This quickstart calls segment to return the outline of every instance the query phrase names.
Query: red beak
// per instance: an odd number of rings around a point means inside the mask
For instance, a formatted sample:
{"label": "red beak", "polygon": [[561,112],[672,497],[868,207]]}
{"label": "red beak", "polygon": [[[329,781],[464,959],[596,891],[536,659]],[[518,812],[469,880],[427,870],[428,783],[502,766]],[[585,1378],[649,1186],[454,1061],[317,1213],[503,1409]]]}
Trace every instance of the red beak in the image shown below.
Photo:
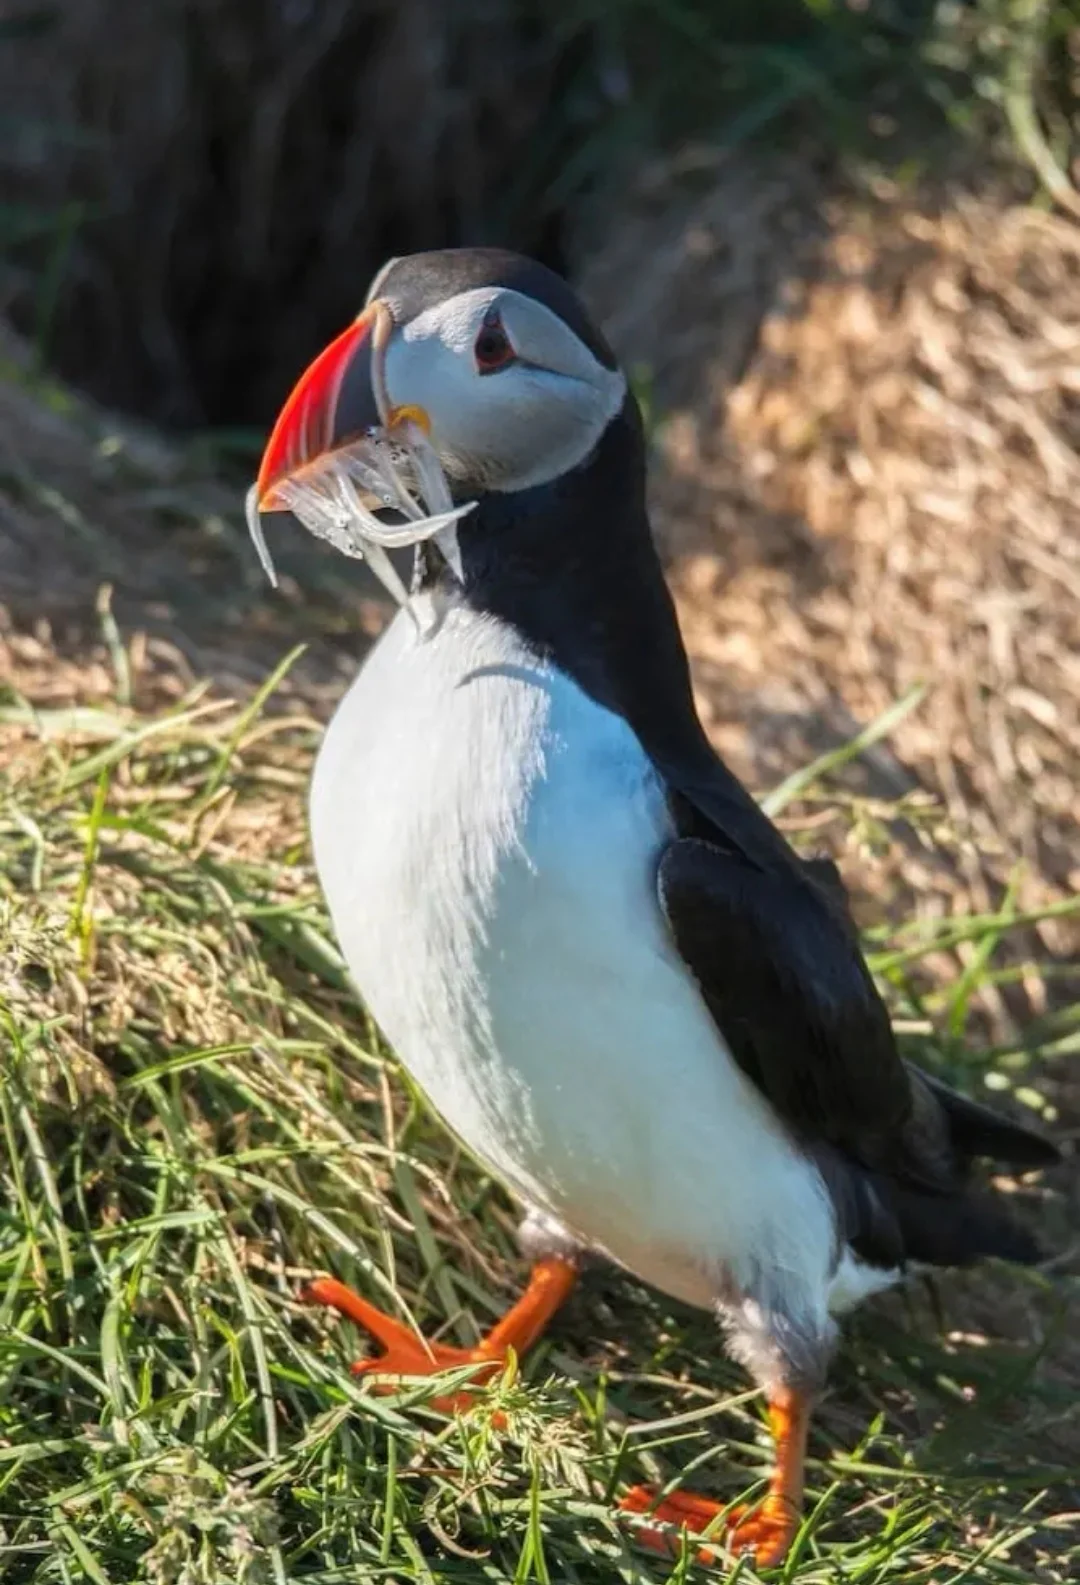
{"label": "red beak", "polygon": [[[275,496],[276,486],[325,454],[344,444],[380,421],[372,368],[373,340],[378,339],[377,328],[386,312],[384,305],[376,300],[319,354],[300,377],[281,410],[264,451],[257,478],[255,498],[259,512],[275,511],[281,507]],[[362,348],[368,352],[367,358],[357,358]]]}

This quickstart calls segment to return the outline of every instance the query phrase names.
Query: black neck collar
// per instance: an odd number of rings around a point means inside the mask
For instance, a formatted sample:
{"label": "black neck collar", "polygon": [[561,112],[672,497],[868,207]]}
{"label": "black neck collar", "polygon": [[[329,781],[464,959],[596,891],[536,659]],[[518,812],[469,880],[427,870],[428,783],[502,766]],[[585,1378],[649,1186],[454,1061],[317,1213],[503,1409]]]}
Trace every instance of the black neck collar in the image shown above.
{"label": "black neck collar", "polygon": [[564,671],[597,702],[626,719],[658,766],[716,764],[693,705],[687,657],[646,515],[644,449],[637,408],[629,395],[621,413],[609,426],[586,464],[546,484],[512,494],[485,494],[458,531],[465,593],[469,605],[511,625],[536,652]]}

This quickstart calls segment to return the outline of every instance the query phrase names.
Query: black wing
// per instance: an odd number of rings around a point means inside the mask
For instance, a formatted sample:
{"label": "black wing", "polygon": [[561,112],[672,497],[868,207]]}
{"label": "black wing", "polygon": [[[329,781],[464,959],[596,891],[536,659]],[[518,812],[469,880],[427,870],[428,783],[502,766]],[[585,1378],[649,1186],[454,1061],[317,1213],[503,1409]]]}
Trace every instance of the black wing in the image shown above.
{"label": "black wing", "polygon": [[867,1164],[889,1159],[913,1109],[910,1082],[894,1043],[889,1017],[859,952],[846,912],[833,892],[794,864],[763,869],[734,849],[693,837],[674,840],[662,854],[658,876],[659,899],[678,948],[735,1060],[799,1137],[838,1144]]}
{"label": "black wing", "polygon": [[863,960],[839,874],[826,860],[760,866],[721,837],[718,843],[695,837],[677,838],[662,853],[657,879],[660,901],[674,938],[735,1061],[764,1095],[821,1168],[847,1241],[870,1262],[889,1267],[914,1259],[940,1264],[962,1264],[985,1254],[1029,1262],[1039,1255],[1035,1243],[1009,1216],[1000,1200],[967,1187],[970,1162],[986,1155],[1026,1168],[1050,1164],[1059,1155],[1052,1144],[949,1089],[900,1058],[887,1013]]}

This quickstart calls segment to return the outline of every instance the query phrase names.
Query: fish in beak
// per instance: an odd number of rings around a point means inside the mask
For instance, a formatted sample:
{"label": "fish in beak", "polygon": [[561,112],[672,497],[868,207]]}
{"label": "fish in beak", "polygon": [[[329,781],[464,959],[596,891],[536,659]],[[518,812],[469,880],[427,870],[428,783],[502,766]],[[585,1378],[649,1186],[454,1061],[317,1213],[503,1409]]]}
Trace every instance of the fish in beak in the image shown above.
{"label": "fish in beak", "polygon": [[[261,526],[262,513],[290,511],[310,532],[352,557],[364,558],[397,603],[411,610],[409,596],[386,551],[435,539],[454,570],[460,574],[453,527],[476,503],[455,506],[438,454],[430,438],[428,416],[421,408],[391,404],[385,376],[386,351],[394,326],[389,307],[377,298],[314,359],[295,385],[274,425],[246,504],[248,528],[267,576],[276,587],[276,575]],[[391,522],[375,514],[392,513]]]}

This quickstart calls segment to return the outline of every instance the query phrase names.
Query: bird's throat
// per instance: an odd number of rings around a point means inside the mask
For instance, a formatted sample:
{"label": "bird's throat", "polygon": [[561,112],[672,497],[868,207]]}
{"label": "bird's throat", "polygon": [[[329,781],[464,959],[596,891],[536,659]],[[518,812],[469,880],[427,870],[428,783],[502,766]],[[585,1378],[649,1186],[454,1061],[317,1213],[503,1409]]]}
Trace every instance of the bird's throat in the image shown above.
{"label": "bird's throat", "polygon": [[[461,593],[470,606],[512,627],[537,655],[557,665],[595,701],[625,718],[657,760],[698,754],[705,741],[693,706],[687,658],[646,513],[644,460],[638,415],[629,407],[611,424],[587,462],[547,484],[511,494],[484,493],[473,513],[457,527],[461,561]],[[418,588],[448,587],[451,576],[435,546],[421,546],[417,567]]]}

